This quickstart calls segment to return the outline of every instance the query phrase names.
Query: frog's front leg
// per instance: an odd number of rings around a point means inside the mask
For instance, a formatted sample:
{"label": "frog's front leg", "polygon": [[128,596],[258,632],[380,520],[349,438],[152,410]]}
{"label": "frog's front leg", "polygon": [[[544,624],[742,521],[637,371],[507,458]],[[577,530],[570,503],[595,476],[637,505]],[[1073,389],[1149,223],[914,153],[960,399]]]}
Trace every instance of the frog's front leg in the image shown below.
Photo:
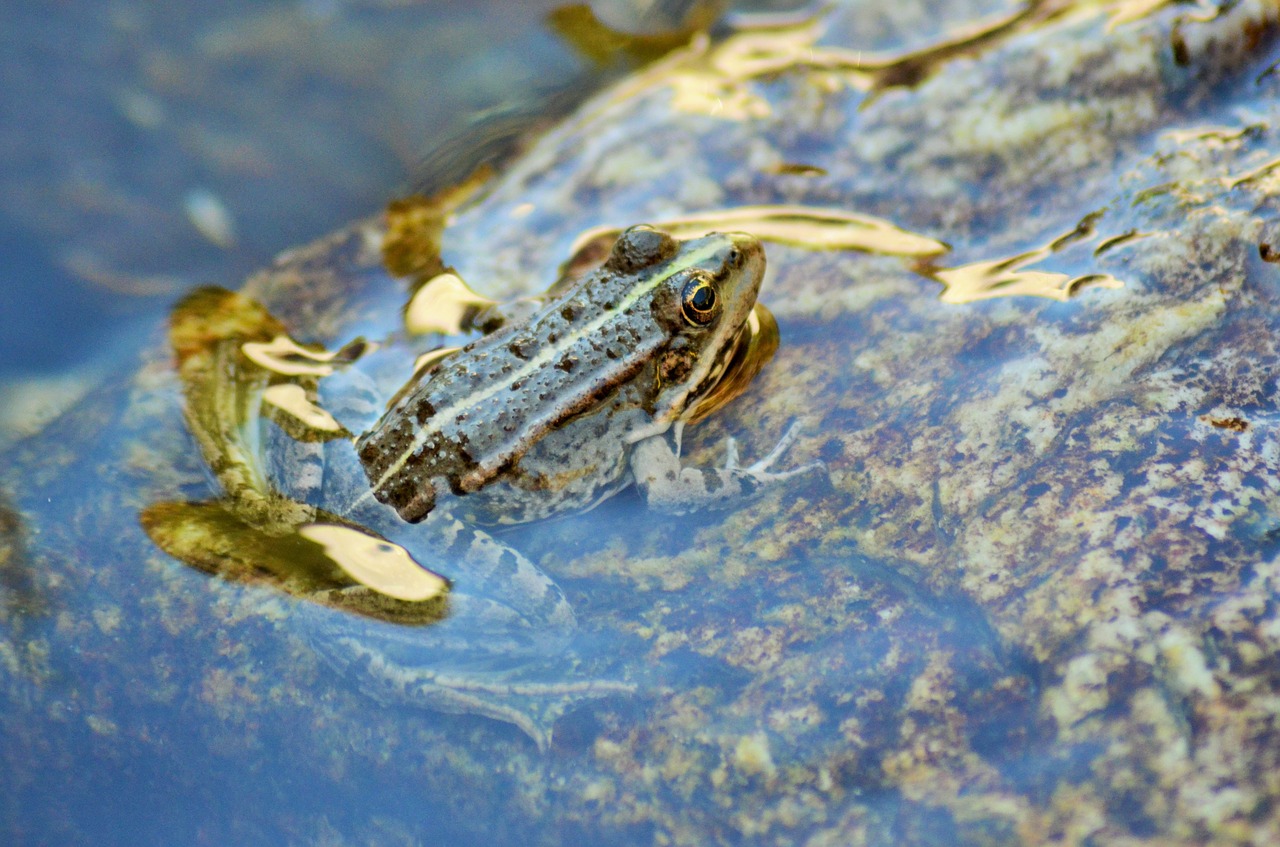
{"label": "frog's front leg", "polygon": [[633,446],[630,461],[634,481],[651,509],[677,514],[703,509],[727,507],[759,495],[780,484],[802,475],[826,470],[824,463],[816,462],[783,471],[770,471],[771,466],[784,455],[800,433],[797,422],[791,426],[767,456],[745,468],[739,464],[736,443],[731,437],[727,442],[725,465],[719,468],[684,468],[680,462],[682,424],[677,424],[664,433],[641,440]]}

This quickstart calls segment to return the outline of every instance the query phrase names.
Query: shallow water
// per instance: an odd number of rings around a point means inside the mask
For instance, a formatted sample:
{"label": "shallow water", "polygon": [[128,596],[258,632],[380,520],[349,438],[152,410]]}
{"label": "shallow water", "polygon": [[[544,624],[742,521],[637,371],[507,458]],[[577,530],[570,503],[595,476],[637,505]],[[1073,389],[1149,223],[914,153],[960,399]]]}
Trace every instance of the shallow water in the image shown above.
{"label": "shallow water", "polygon": [[513,116],[545,114],[547,97],[593,85],[590,63],[575,55],[543,22],[555,3],[412,5],[376,2],[220,2],[187,9],[152,3],[49,4],[23,1],[5,5],[0,72],[5,157],[0,247],[6,259],[0,307],[0,381],[47,375],[98,362],[158,322],[178,294],[198,283],[232,285],[280,251],[381,207],[389,197],[422,179],[439,179],[430,157],[485,110],[499,109]]}
{"label": "shallow water", "polygon": [[[779,318],[782,346],[745,395],[689,433],[687,460],[713,465],[731,433],[753,460],[796,418],[805,429],[788,462],[824,459],[831,474],[730,512],[674,518],[651,515],[627,492],[590,513],[499,534],[562,587],[579,621],[560,651],[515,671],[551,689],[511,689],[495,699],[512,712],[453,714],[426,707],[419,669],[441,666],[434,646],[467,629],[460,617],[422,633],[342,613],[265,585],[223,581],[182,565],[150,545],[135,516],[158,502],[206,500],[216,494],[180,419],[180,389],[159,329],[150,329],[139,372],[124,368],[43,435],[6,453],[0,559],[4,581],[4,825],[16,843],[250,843],[989,844],[1265,844],[1280,831],[1275,800],[1280,494],[1275,176],[1278,8],[1272,2],[1197,6],[1139,3],[841,5],[809,30],[799,23],[691,52],[585,106],[504,171],[443,233],[443,258],[476,287],[498,296],[541,290],[589,231],[648,220],[687,228],[727,210],[773,236],[763,300]],[[396,324],[405,291],[383,268],[377,220],[286,262],[248,288],[296,333],[333,344]],[[256,198],[354,219],[323,179],[315,197],[263,190]],[[211,243],[226,228],[201,204],[205,234],[186,234],[227,274],[237,252]],[[465,587],[468,562],[428,549],[421,555]],[[243,233],[257,234],[288,207],[250,227],[226,188],[212,186]],[[400,13],[353,5],[339,18]],[[297,297],[298,269],[335,271],[314,277]],[[580,692],[597,682],[619,685],[600,699]],[[186,210],[169,211],[171,228],[193,227]]]}

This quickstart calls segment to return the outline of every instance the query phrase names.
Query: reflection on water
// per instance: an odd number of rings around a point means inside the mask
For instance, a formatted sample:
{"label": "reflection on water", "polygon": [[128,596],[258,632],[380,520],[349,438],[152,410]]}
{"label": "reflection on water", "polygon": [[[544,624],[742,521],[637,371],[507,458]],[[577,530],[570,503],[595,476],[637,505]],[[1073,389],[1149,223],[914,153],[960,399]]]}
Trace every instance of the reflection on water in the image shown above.
{"label": "reflection on water", "polygon": [[[801,247],[812,250],[853,250],[890,256],[911,257],[930,256],[947,252],[948,246],[930,238],[906,231],[888,221],[851,211],[799,205],[743,206],[654,221],[655,225],[679,238],[696,238],[711,232],[747,231],[764,241]],[[579,234],[572,249],[574,256],[592,250],[593,242],[602,241],[611,242],[620,230],[602,227]]]}
{"label": "reflection on water", "polygon": [[386,597],[411,603],[419,603],[443,596],[447,589],[447,581],[422,567],[401,547],[350,527],[332,524],[310,524],[299,528],[298,532],[302,537],[321,545],[326,555],[359,583]]}
{"label": "reflection on water", "polygon": [[139,521],[153,543],[178,560],[226,580],[268,586],[333,608],[399,624],[415,626],[439,621],[448,615],[447,584],[443,578],[420,566],[403,548],[354,526],[325,523],[265,526],[252,523],[229,502],[185,503],[161,502],[144,508]]}
{"label": "reflection on water", "polygon": [[[1092,273],[1074,276],[1064,273],[1032,270],[1028,268],[1074,245],[1091,242],[1098,237],[1094,226],[1102,213],[1094,213],[1087,216],[1071,231],[1052,240],[1042,247],[1007,258],[973,263],[953,268],[925,268],[925,272],[946,286],[940,298],[943,302],[959,304],[997,297],[1034,296],[1064,301],[1090,288],[1120,289],[1124,283],[1110,274]],[[1100,240],[1093,252],[1095,256],[1143,236],[1133,231]]]}
{"label": "reflection on water", "polygon": [[405,309],[405,324],[408,332],[420,335],[435,333],[449,335],[471,331],[475,326],[475,318],[485,308],[495,305],[496,301],[473,292],[456,274],[447,272],[435,276],[425,282],[414,294]]}
{"label": "reflection on water", "polygon": [[268,418],[282,430],[284,461],[297,466],[280,471],[295,476],[300,493],[321,486],[314,476],[329,473],[322,464],[331,447],[348,442],[353,436],[318,401],[318,382],[372,349],[360,339],[332,352],[300,346],[260,304],[232,292],[211,288],[198,290],[180,301],[172,313],[170,339],[183,387],[185,419],[207,465],[220,484],[225,499],[215,503],[154,503],[142,511],[141,522],[151,539],[174,558],[227,579],[271,583],[289,593],[362,614],[415,623],[441,618],[440,602],[448,587],[445,579],[423,567],[407,550],[370,530],[326,514],[315,502],[273,477],[268,457],[273,451],[260,429]]}
{"label": "reflection on water", "polygon": [[770,20],[758,28],[748,28],[713,46],[706,40],[695,41],[685,55],[678,56],[669,83],[675,91],[673,106],[680,110],[732,120],[767,118],[773,111],[768,98],[752,93],[749,83],[799,69],[807,71],[810,84],[831,88],[849,86],[872,93],[918,85],[953,60],[992,49],[1008,38],[1065,14],[1073,4],[1060,0],[1037,0],[1024,4],[992,22],[982,22],[961,27],[959,31],[920,50],[889,54],[863,49],[851,49],[820,43],[827,28],[821,18],[777,25]]}
{"label": "reflection on water", "polygon": [[548,16],[548,24],[579,52],[600,64],[608,64],[623,56],[642,61],[654,60],[687,43],[692,35],[706,30],[715,24],[728,4],[725,0],[681,0],[663,3],[632,3],[625,0],[598,0],[593,4],[568,4],[555,9]]}

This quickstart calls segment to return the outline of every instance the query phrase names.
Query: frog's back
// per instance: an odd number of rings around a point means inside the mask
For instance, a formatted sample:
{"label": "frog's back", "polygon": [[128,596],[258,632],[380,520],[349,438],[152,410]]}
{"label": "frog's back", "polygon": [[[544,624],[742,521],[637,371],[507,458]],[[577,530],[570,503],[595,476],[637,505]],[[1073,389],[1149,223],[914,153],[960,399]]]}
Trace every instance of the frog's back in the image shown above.
{"label": "frog's back", "polygon": [[[668,340],[658,331],[646,301],[619,304],[616,286],[604,285],[597,274],[517,328],[501,330],[475,342],[448,359],[396,403],[370,432],[361,438],[357,448],[376,492],[407,520],[418,520],[431,510],[436,496],[435,482],[444,478],[455,495],[471,494],[515,470],[530,447],[573,418],[600,408],[632,410],[642,399],[633,392],[618,392],[617,386],[634,382],[644,369],[653,370],[652,357]],[[595,428],[568,427],[570,441],[589,440],[599,435]],[[635,413],[623,415],[629,425],[639,417]],[[611,428],[622,420],[621,416],[603,426]]]}
{"label": "frog's back", "polygon": [[356,445],[374,496],[414,523],[432,511],[442,479],[454,495],[470,495],[502,482],[524,501],[543,500],[536,508],[504,510],[503,521],[530,520],[589,505],[624,481],[627,454],[637,437],[657,434],[682,414],[689,401],[718,380],[753,307],[763,269],[763,252],[756,240],[741,234],[715,234],[682,242],[644,225],[623,233],[603,267],[558,293],[527,319],[508,325],[469,345],[422,376]]}

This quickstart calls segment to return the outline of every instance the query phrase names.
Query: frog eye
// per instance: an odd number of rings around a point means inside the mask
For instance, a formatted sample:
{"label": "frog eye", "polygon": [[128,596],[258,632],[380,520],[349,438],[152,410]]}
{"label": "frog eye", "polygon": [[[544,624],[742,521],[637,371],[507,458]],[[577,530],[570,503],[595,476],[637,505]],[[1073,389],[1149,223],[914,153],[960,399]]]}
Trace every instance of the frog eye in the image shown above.
{"label": "frog eye", "polygon": [[686,283],[681,294],[682,311],[685,318],[691,324],[702,326],[709,324],[715,316],[717,311],[718,297],[715,287],[709,280],[701,277],[695,277]]}

